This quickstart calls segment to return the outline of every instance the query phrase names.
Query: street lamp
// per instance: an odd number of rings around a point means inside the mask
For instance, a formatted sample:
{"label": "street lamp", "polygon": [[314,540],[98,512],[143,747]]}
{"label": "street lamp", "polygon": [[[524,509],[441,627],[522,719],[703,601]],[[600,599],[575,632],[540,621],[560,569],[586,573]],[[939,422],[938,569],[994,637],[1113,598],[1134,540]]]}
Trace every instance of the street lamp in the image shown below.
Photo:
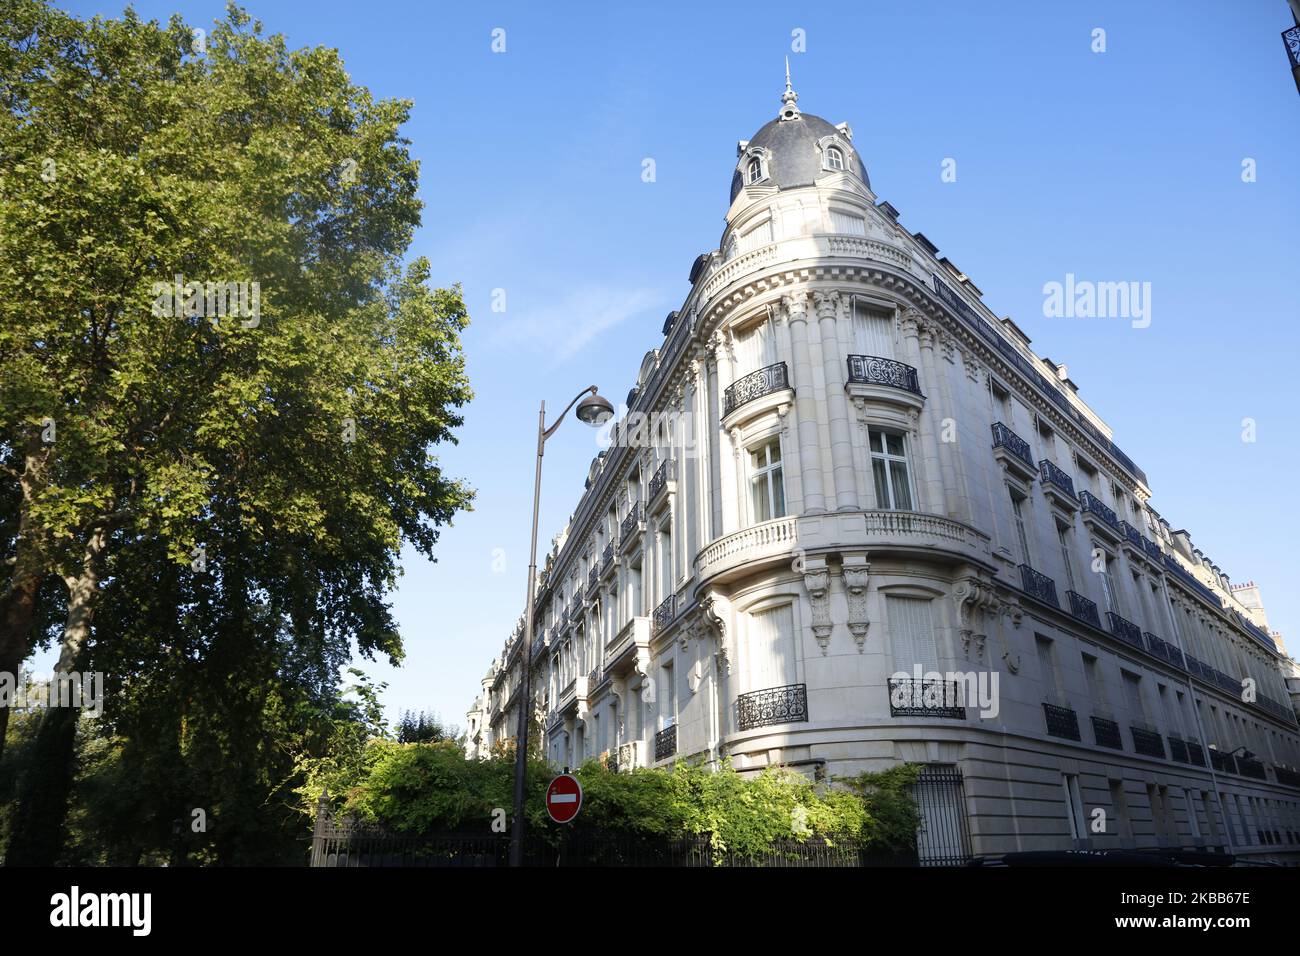
{"label": "street lamp", "polygon": [[525,778],[527,760],[529,721],[532,704],[531,679],[532,641],[535,596],[537,538],[539,515],[539,501],[544,443],[557,429],[570,409],[577,405],[576,416],[586,424],[597,427],[609,421],[614,415],[614,409],[610,402],[598,394],[598,388],[593,385],[579,393],[560,414],[549,428],[545,425],[545,401],[541,403],[539,412],[531,540],[522,657],[523,671],[516,745],[516,760],[514,790],[514,813],[510,859],[510,866],[521,866],[523,857]]}

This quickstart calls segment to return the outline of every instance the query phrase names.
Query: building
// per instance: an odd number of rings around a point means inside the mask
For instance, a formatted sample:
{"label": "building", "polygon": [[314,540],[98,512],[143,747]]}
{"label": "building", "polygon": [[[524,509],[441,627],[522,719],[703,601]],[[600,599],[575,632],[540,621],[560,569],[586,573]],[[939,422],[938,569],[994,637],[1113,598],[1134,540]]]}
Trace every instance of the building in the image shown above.
{"label": "building", "polygon": [[469,719],[472,756],[515,735],[523,661],[531,659],[546,755],[558,767],[600,757],[620,769],[728,759],[742,773],[782,764],[823,780],[909,761],[924,763],[922,855],[930,863],[1019,850],[1175,845],[1216,847],[1261,859],[1300,862],[1300,736],[1284,667],[1255,590],[1245,604],[1224,573],[1150,506],[1148,479],[1078,394],[1065,366],[1035,355],[1023,330],[988,310],[977,287],[922,234],[906,231],[890,203],[877,201],[850,129],[801,112],[788,79],[779,114],[739,147],[720,247],[695,259],[685,302],[664,321],[662,344],[647,353],[608,446],[592,463],[581,502],[551,548],[539,581],[534,642],[522,647],[522,621],[487,674]]}

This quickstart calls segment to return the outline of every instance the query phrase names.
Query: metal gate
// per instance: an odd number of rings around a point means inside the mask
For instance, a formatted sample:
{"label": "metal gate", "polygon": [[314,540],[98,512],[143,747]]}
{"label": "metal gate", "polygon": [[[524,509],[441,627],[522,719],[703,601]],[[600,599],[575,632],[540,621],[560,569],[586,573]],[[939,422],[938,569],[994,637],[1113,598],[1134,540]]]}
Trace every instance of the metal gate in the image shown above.
{"label": "metal gate", "polygon": [[953,866],[966,864],[971,856],[969,832],[962,774],[955,765],[929,764],[921,770],[914,789],[919,817],[917,845],[920,866]]}

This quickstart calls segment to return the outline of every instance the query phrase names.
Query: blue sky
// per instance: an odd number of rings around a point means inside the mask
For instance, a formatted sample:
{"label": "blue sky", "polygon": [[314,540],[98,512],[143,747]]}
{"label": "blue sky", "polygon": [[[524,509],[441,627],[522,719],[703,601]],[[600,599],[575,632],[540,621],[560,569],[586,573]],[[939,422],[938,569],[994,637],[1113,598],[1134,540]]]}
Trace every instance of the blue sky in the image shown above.
{"label": "blue sky", "polygon": [[[1272,624],[1300,648],[1296,483],[1300,468],[1296,357],[1300,340],[1300,103],[1278,34],[1292,22],[1284,0],[1141,3],[855,3],[801,11],[790,3],[592,5],[267,0],[247,9],[294,46],[325,45],[339,49],[353,79],[378,95],[415,101],[406,134],[420,166],[425,219],[410,252],[431,258],[438,283],[462,282],[473,321],[463,340],[474,391],[458,447],[442,449],[444,468],[478,488],[476,507],[444,531],[435,565],[411,553],[395,605],[409,652],[405,667],[367,666],[388,685],[389,710],[430,709],[461,725],[482,675],[523,608],[531,501],[532,444],[539,399],[558,409],[589,383],[617,401],[627,393],[645,350],[659,345],[663,315],[682,304],[694,256],[718,245],[737,144],[777,114],[787,53],[803,110],[851,125],[874,190],[971,277],[993,311],[1014,317],[1041,354],[1067,364],[1081,394],[1114,429],[1116,442],[1148,472],[1157,509],[1238,581],[1260,583]],[[1151,327],[1136,330],[1124,319],[1043,318],[1043,285],[1069,273],[1093,280],[1151,282]],[[541,527],[543,548],[575,507],[596,442],[596,432],[571,421],[547,444]],[[146,18],[179,12],[195,27],[222,16],[223,2],[136,2]],[[120,16],[121,3],[66,2],[77,15]],[[1255,159],[1258,181],[1242,183],[1242,160]],[[945,158],[956,159],[957,182],[939,179]],[[1091,52],[1091,32],[1106,30],[1106,53]],[[1257,441],[1242,442],[1242,419],[1257,421]],[[806,53],[790,53],[795,29],[806,31]],[[493,29],[505,29],[506,52],[491,52]],[[655,159],[656,182],[641,181],[643,159]],[[505,289],[506,312],[491,311],[493,289]]]}

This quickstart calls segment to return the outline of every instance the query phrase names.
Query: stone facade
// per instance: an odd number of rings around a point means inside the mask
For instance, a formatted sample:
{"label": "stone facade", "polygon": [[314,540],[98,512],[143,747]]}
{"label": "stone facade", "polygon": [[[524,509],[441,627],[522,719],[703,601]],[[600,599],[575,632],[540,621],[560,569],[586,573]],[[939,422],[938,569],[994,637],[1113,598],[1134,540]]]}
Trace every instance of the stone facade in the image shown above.
{"label": "stone facade", "polygon": [[1022,331],[984,306],[979,290],[920,233],[909,233],[872,191],[848,129],[800,113],[788,85],[780,117],[738,148],[732,202],[718,250],[695,260],[689,296],[665,321],[663,343],[650,352],[566,530],[556,538],[539,583],[533,648],[522,647],[522,622],[489,672],[469,717],[472,756],[515,736],[521,667],[532,659],[536,712],[549,760],[562,767],[601,757],[621,769],[727,759],[743,773],[783,764],[823,780],[914,760],[947,790],[943,801],[926,804],[921,855],[935,860],[1019,850],[1184,845],[1300,863],[1300,736],[1286,680],[1293,670],[1267,629],[1257,589],[1243,605],[1223,573],[1151,507],[1147,478],[1078,395],[1064,368],[1035,355]]}

